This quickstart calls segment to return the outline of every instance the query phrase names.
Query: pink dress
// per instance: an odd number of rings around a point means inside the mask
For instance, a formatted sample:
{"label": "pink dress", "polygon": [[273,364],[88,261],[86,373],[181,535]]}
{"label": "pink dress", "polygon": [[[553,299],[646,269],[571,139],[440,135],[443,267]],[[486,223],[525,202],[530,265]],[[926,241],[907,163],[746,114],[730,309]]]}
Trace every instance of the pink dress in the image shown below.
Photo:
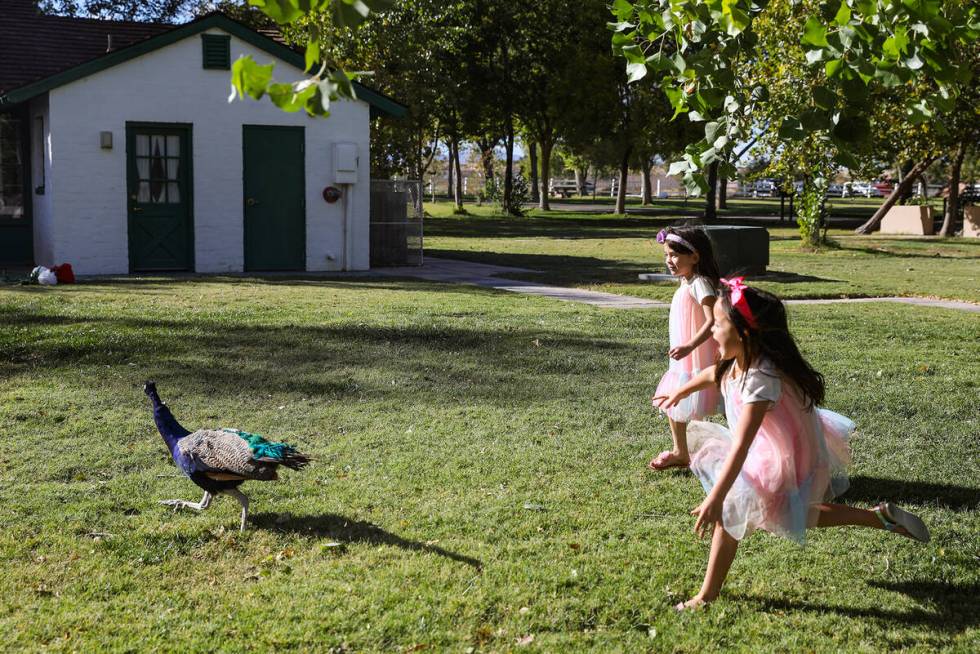
{"label": "pink dress", "polygon": [[[671,348],[689,343],[706,322],[702,302],[704,298],[714,296],[715,292],[710,282],[702,277],[696,276],[689,282],[683,278],[672,299],[669,317],[669,340]],[[684,385],[703,370],[715,364],[717,356],[717,343],[710,337],[687,356],[679,360],[670,359],[669,368],[658,384],[655,395],[667,395]],[[692,394],[670,409],[663,411],[672,421],[685,423],[719,413],[722,405],[718,390],[714,387]]]}
{"label": "pink dress", "polygon": [[[722,385],[727,423],[734,428],[746,403],[767,402],[770,406],[750,447],[741,471],[725,498],[722,519],[725,530],[738,541],[756,529],[763,529],[801,544],[805,544],[805,529],[815,525],[818,515],[815,505],[829,501],[847,490],[848,482],[845,470],[850,460],[849,439],[856,425],[844,416],[822,408],[807,408],[794,384],[783,381],[777,369],[768,360],[763,360],[736,380],[728,373]],[[715,485],[734,441],[734,434],[722,425],[698,421],[689,425],[687,433],[692,454],[691,469],[699,477],[707,493]]]}

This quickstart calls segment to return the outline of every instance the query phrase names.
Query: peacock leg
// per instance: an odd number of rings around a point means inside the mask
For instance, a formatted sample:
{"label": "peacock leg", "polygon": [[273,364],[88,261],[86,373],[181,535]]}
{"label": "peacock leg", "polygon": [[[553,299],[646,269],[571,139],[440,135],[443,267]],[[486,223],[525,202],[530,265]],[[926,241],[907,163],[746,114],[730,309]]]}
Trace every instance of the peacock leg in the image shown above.
{"label": "peacock leg", "polygon": [[242,508],[240,527],[240,532],[243,532],[245,527],[249,503],[248,497],[236,488],[232,488],[224,491],[224,493],[236,499],[241,504]]}
{"label": "peacock leg", "polygon": [[189,508],[198,511],[207,509],[210,504],[212,497],[210,492],[205,491],[201,501],[199,503],[195,503],[179,499],[163,500],[159,502],[164,505],[172,506],[174,511],[176,511],[181,508]]}

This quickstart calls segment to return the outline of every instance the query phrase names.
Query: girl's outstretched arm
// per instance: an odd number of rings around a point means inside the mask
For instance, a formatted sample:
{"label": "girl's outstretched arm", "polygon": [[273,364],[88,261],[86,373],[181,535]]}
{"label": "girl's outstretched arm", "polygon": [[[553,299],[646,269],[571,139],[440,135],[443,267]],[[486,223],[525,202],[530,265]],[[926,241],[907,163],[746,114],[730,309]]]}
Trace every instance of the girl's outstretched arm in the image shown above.
{"label": "girl's outstretched arm", "polygon": [[676,360],[680,360],[687,356],[702,344],[710,337],[712,328],[714,321],[713,307],[716,301],[716,297],[705,297],[700,306],[705,316],[705,322],[688,343],[671,348],[668,353],[670,357]]}
{"label": "girl's outstretched arm", "polygon": [[676,405],[678,402],[694,392],[707,388],[714,384],[716,366],[713,365],[703,370],[686,384],[682,386],[669,395],[658,395],[651,398],[653,404],[663,409],[668,409]]}
{"label": "girl's outstretched arm", "polygon": [[695,532],[702,537],[711,533],[715,525],[721,522],[724,500],[742,468],[749,449],[769,407],[769,402],[752,402],[744,406],[735,429],[733,445],[722,467],[721,473],[715,484],[703,502],[690,513],[696,515]]}

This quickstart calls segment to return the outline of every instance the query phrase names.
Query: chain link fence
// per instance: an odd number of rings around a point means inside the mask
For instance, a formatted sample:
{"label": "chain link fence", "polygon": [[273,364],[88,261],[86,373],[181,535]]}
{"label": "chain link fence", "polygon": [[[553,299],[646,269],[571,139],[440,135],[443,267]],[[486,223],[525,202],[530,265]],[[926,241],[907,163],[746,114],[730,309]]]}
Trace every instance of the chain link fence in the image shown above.
{"label": "chain link fence", "polygon": [[370,180],[370,265],[374,267],[397,266],[421,266],[423,262],[423,188],[421,180]]}

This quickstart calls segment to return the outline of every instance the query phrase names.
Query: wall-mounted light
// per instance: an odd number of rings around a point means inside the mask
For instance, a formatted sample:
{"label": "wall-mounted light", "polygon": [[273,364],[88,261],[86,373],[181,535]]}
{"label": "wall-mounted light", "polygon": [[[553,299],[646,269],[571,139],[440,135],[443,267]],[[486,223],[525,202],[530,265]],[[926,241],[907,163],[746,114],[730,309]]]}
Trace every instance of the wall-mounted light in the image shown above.
{"label": "wall-mounted light", "polygon": [[113,135],[111,131],[100,131],[100,147],[103,149],[113,149]]}

